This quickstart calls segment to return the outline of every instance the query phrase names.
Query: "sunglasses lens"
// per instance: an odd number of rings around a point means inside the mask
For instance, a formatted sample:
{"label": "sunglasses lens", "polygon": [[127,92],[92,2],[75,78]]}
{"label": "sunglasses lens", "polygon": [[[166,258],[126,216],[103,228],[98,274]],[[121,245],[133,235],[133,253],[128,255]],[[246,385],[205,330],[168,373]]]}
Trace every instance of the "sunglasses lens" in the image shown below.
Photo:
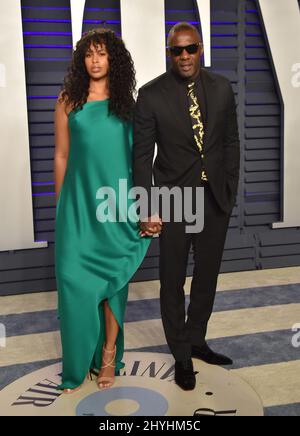
{"label": "sunglasses lens", "polygon": [[181,47],[170,47],[170,51],[173,56],[180,56],[183,51],[183,48]]}
{"label": "sunglasses lens", "polygon": [[183,50],[185,50],[190,54],[195,54],[198,50],[199,45],[197,44],[192,44],[184,47],[176,46],[170,47],[170,51],[173,56],[179,56],[182,54]]}
{"label": "sunglasses lens", "polygon": [[186,47],[185,47],[187,52],[190,54],[195,54],[198,50],[199,45],[197,44],[194,44],[190,45]]}

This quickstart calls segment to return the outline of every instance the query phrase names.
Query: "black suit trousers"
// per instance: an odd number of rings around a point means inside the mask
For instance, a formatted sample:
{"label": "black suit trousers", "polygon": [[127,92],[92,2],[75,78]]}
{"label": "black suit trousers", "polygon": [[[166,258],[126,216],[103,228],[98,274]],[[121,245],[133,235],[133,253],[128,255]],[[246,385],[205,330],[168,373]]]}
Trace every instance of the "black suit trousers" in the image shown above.
{"label": "black suit trousers", "polygon": [[[215,199],[209,186],[206,182],[204,198],[204,227],[201,233],[185,233],[185,222],[164,222],[162,232],[160,236],[160,278],[161,288],[160,293],[161,313],[166,339],[175,360],[185,360],[191,357],[191,345],[204,345],[207,328],[207,325],[211,315],[215,298],[217,281],[228,227],[231,213],[222,211]],[[194,267],[190,293],[190,300],[186,317],[184,286],[186,277],[188,258],[191,246],[193,248],[194,262]]]}

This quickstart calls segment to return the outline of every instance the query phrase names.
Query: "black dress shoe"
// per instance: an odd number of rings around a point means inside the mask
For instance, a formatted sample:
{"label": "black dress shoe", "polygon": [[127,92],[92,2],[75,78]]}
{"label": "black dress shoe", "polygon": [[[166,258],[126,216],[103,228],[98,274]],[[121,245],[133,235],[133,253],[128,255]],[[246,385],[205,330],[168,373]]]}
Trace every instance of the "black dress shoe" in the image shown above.
{"label": "black dress shoe", "polygon": [[232,365],[233,361],[228,357],[224,355],[216,353],[210,349],[208,345],[205,343],[204,345],[200,347],[196,346],[192,346],[192,357],[197,358],[206,362],[207,363],[214,365]]}
{"label": "black dress shoe", "polygon": [[179,386],[184,390],[192,390],[195,388],[196,382],[195,374],[194,372],[193,363],[191,359],[189,359],[185,361],[176,361],[175,364],[175,381],[178,386]]}

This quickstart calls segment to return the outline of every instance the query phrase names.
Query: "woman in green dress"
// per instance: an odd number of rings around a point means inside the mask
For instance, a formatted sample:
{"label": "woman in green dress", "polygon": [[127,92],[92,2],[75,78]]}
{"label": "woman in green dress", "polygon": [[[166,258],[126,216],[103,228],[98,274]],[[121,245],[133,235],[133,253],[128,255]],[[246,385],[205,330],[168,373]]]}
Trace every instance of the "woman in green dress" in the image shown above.
{"label": "woman in green dress", "polygon": [[[69,394],[80,388],[87,374],[94,368],[100,368],[97,382],[100,389],[112,387],[115,376],[124,365],[122,359],[124,348],[123,322],[128,293],[128,282],[139,266],[147,251],[151,238],[139,232],[137,220],[120,220],[116,214],[121,211],[124,198],[118,199],[121,194],[119,181],[126,182],[128,192],[132,185],[132,129],[131,118],[134,105],[135,75],[132,59],[122,40],[109,30],[100,29],[87,32],[77,44],[73,56],[72,64],[57,102],[55,113],[55,183],[57,199],[56,220],[55,263],[58,292],[58,315],[60,322],[63,359],[62,383],[58,388]],[[107,200],[101,191],[104,186],[113,189],[115,194],[114,208]],[[127,208],[134,202],[126,198]],[[115,223],[111,218],[116,215]]]}

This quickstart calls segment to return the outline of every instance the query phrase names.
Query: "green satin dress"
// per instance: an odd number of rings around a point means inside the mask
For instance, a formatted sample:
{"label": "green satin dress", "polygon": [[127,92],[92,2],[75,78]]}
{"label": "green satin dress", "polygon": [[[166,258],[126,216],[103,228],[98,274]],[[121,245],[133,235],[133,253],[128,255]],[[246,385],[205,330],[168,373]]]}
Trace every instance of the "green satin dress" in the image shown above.
{"label": "green satin dress", "polygon": [[[135,200],[127,200],[127,192],[132,186],[132,124],[123,121],[108,112],[108,100],[86,102],[81,110],[72,111],[69,115],[70,149],[67,168],[62,188],[58,199],[56,212],[55,265],[58,294],[58,316],[60,321],[63,362],[62,383],[58,389],[74,388],[82,384],[90,368],[101,368],[102,349],[105,339],[105,322],[102,301],[107,300],[120,328],[117,340],[116,373],[123,367],[122,358],[124,350],[124,336],[123,323],[128,294],[128,282],[139,267],[151,242],[151,238],[140,238],[137,221],[132,220],[112,222],[99,219],[101,208],[111,220],[118,217],[118,210],[124,210],[124,201],[129,210]],[[115,194],[115,203],[109,203],[105,195],[100,196],[98,190],[104,187],[114,188]],[[119,179],[122,179],[123,188],[119,188]],[[127,191],[123,189],[127,183]]]}

